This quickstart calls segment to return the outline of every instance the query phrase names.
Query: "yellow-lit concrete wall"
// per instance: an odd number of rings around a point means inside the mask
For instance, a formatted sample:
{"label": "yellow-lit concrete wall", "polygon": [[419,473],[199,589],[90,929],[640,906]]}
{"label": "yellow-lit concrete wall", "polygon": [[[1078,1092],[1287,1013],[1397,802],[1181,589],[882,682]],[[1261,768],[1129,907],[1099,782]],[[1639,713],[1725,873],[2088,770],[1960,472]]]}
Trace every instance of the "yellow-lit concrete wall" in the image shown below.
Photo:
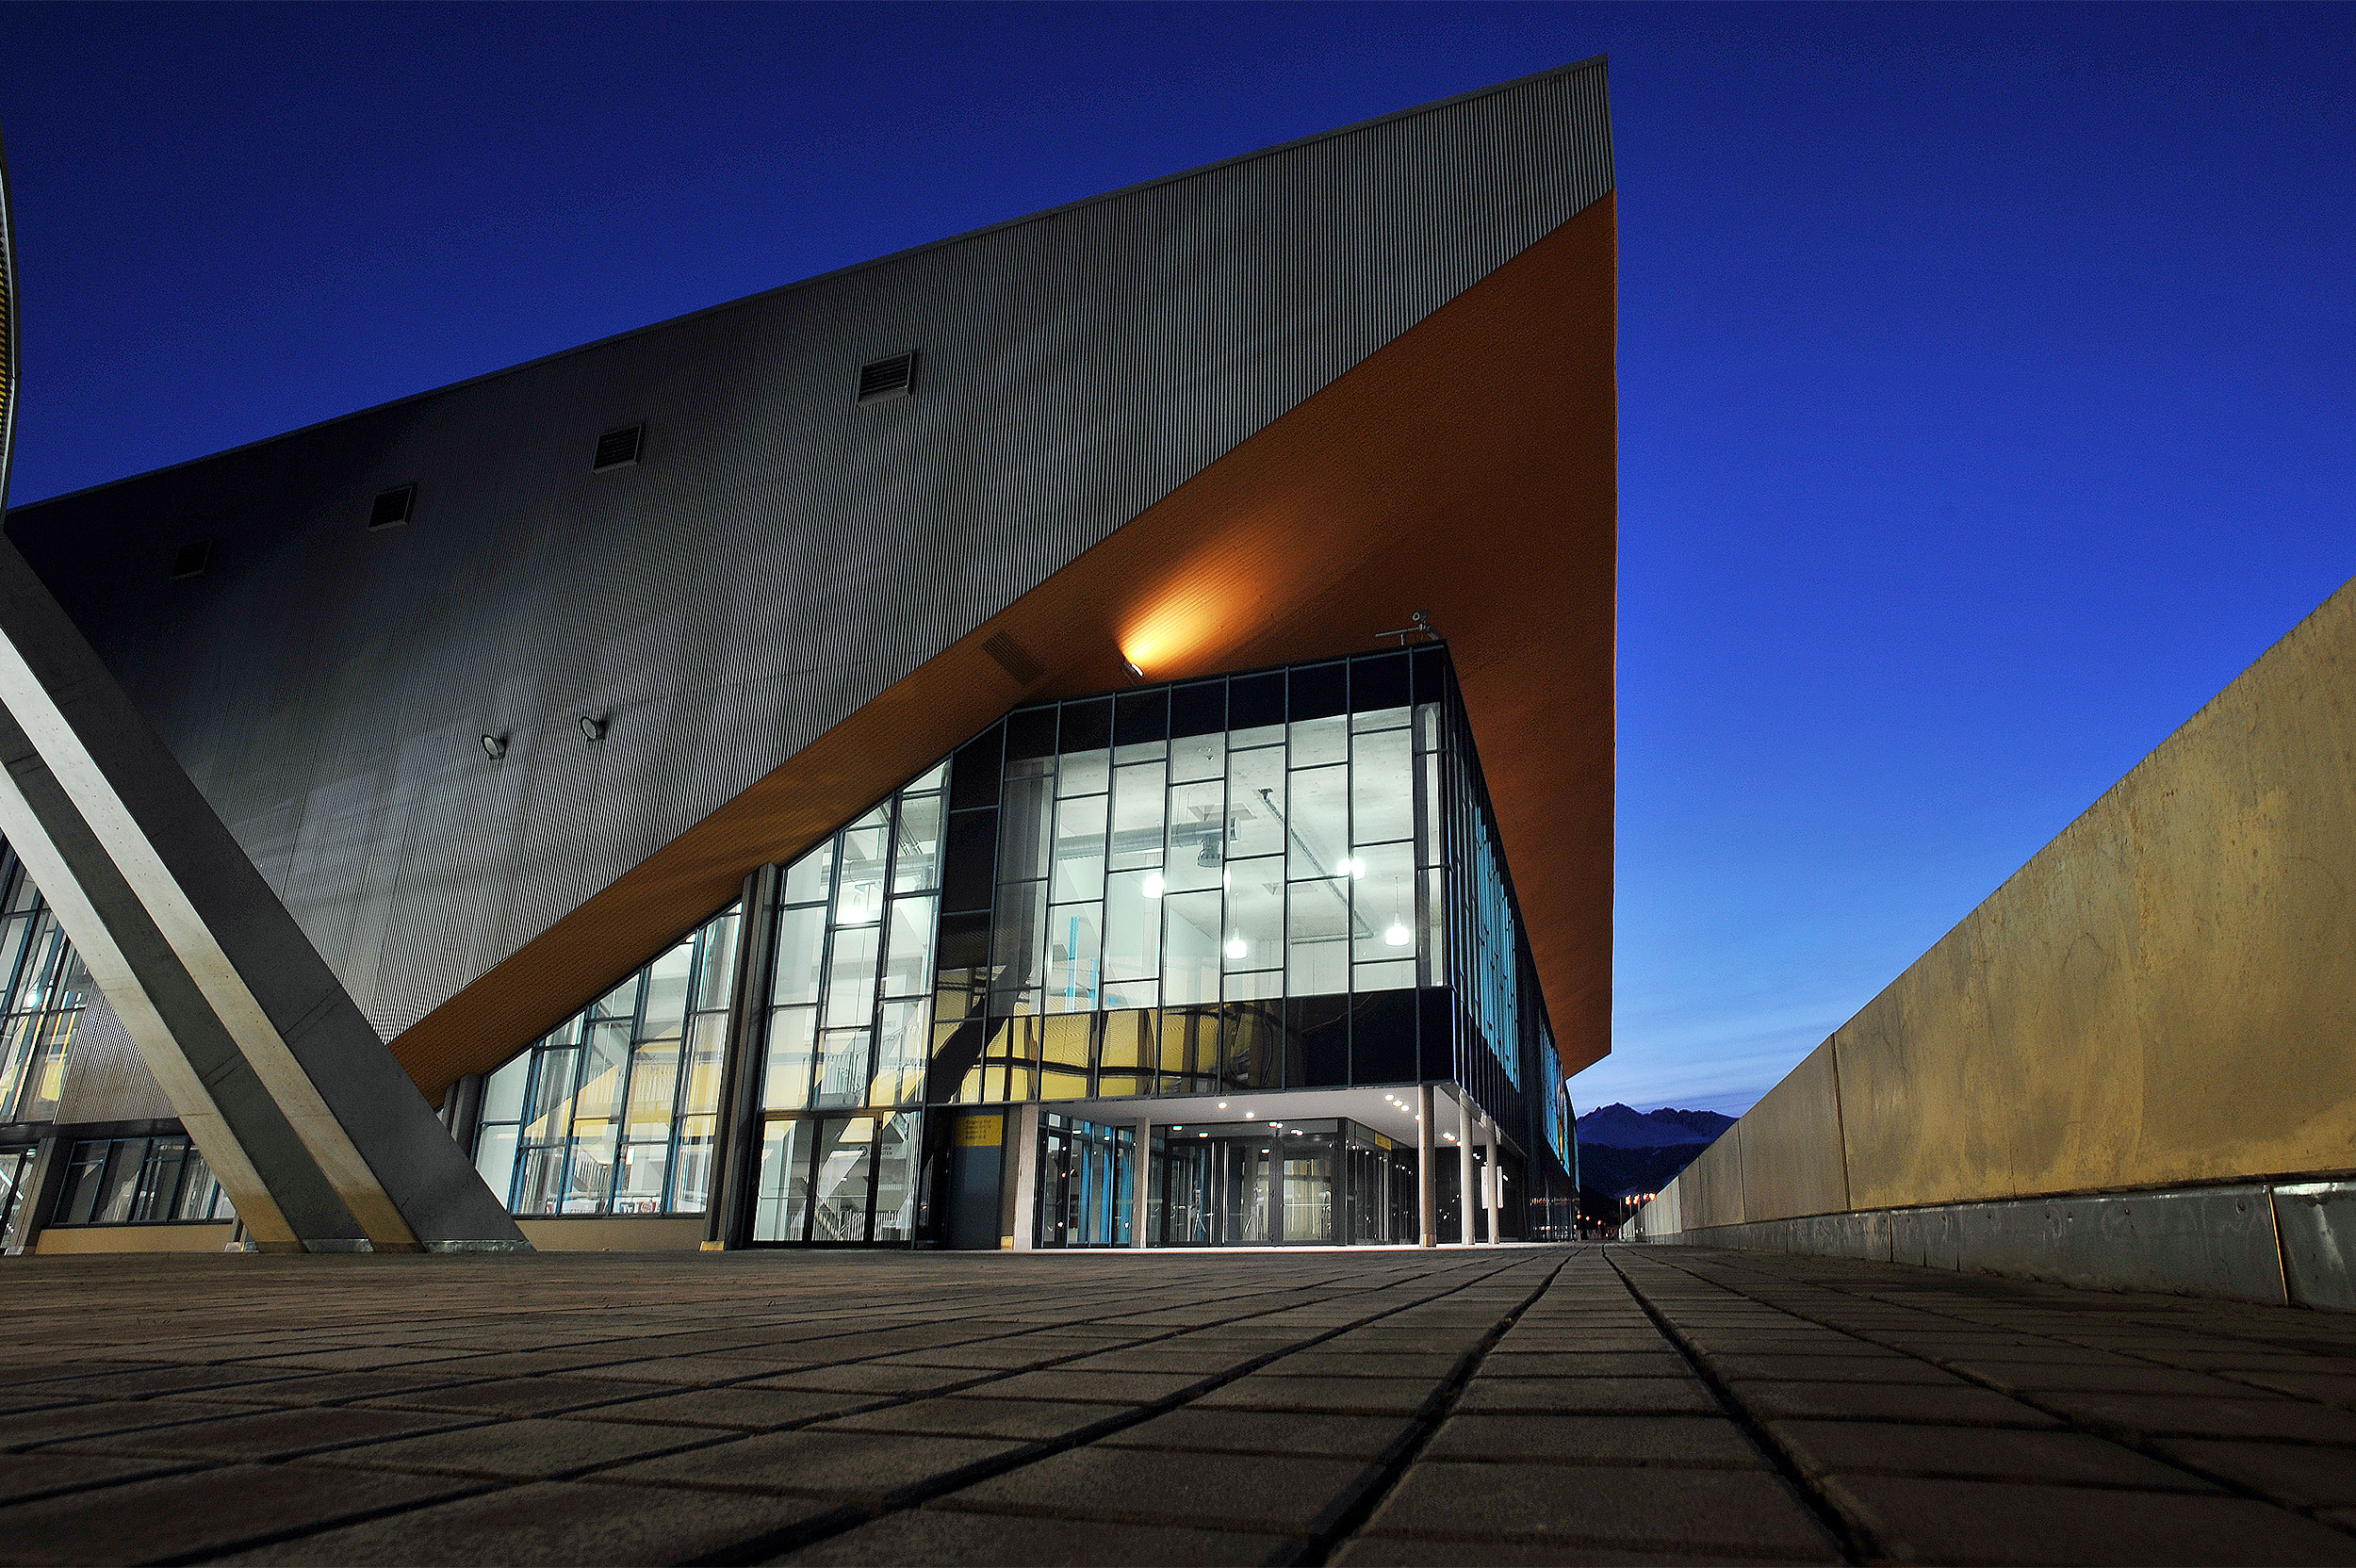
{"label": "yellow-lit concrete wall", "polygon": [[1793,1071],[1675,1183],[1676,1202],[1648,1217],[1652,1233],[1831,1213],[2138,1188],[2356,1168],[2356,582],[2343,588],[2183,727]]}
{"label": "yellow-lit concrete wall", "polygon": [[234,1221],[215,1224],[116,1225],[46,1229],[38,1233],[31,1250],[37,1255],[153,1252],[221,1251],[226,1248],[236,1231]]}

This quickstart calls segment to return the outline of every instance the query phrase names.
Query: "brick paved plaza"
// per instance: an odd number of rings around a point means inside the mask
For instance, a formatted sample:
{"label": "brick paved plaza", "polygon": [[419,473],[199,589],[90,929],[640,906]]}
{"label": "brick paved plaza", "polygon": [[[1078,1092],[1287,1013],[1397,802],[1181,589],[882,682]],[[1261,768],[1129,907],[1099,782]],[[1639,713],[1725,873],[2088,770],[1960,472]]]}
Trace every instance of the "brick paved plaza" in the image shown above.
{"label": "brick paved plaza", "polygon": [[25,1258],[8,1263],[7,1387],[0,1412],[0,1559],[9,1562],[1500,1562],[1728,1560],[2356,1562],[2356,1321],[2315,1313],[2066,1289],[1822,1259],[1622,1247],[1162,1256],[760,1253],[694,1256]]}

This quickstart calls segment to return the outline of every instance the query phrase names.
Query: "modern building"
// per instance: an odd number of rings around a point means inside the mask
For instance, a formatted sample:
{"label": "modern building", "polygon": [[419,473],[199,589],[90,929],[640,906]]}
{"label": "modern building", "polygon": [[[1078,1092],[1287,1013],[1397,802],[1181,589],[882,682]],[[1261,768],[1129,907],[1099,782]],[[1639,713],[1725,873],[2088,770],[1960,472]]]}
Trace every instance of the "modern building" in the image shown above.
{"label": "modern building", "polygon": [[[567,1248],[928,1245],[958,1248],[1403,1243],[1572,1234],[1577,1159],[1564,1078],[1609,1050],[1615,547],[1614,237],[1605,71],[1599,59],[986,230],[192,463],[10,512],[8,534],[532,1246]],[[220,1248],[246,1235],[234,1208],[269,1163],[128,1025],[12,853],[0,867],[0,1183],[11,1251]]]}

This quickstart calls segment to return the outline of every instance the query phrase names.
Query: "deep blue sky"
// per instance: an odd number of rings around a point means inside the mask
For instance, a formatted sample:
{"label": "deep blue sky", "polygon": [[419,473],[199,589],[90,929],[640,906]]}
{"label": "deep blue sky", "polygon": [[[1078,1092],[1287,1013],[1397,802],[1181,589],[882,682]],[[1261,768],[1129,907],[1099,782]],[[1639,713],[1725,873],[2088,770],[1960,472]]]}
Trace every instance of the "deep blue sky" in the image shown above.
{"label": "deep blue sky", "polygon": [[945,235],[1602,52],[1611,55],[1620,199],[1623,605],[1616,1054],[1573,1082],[1576,1100],[1742,1109],[2356,567],[2356,9],[1560,7],[1258,8],[0,8],[0,104],[17,190],[27,372],[14,499],[21,503],[255,438]]}

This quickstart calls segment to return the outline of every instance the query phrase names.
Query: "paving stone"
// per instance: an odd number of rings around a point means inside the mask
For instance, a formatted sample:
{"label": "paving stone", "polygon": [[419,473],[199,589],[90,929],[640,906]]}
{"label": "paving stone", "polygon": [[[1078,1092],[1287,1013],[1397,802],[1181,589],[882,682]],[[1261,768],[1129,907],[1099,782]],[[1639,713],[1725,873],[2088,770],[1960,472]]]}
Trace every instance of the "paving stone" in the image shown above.
{"label": "paving stone", "polygon": [[2356,1446],[2356,1415],[2291,1398],[2215,1399],[2112,1394],[2054,1393],[2039,1396],[2039,1404],[2065,1413],[2079,1423],[2139,1439],[2171,1436],[2272,1439]]}
{"label": "paving stone", "polygon": [[698,1355],[689,1355],[615,1363],[548,1373],[552,1377],[587,1379],[604,1381],[634,1381],[682,1386],[706,1386],[778,1376],[798,1369],[804,1363]]}
{"label": "paving stone", "polygon": [[400,1346],[359,1346],[341,1348],[308,1349],[285,1355],[252,1358],[241,1364],[260,1369],[290,1369],[330,1371],[371,1371],[471,1359],[473,1352],[452,1349],[436,1349]]}
{"label": "paving stone", "polygon": [[759,1435],[615,1467],[602,1477],[616,1483],[708,1488],[714,1490],[827,1495],[879,1508],[915,1490],[932,1490],[1029,1449],[1025,1443],[922,1435],[832,1431],[797,1431]]}
{"label": "paving stone", "polygon": [[[169,1473],[188,1467],[174,1462],[49,1451],[13,1454],[0,1453],[0,1505],[112,1482]],[[0,1527],[4,1527],[6,1516],[0,1514]]]}
{"label": "paving stone", "polygon": [[1439,1386],[1434,1380],[1379,1377],[1281,1378],[1263,1371],[1228,1382],[1192,1402],[1205,1409],[1409,1415],[1416,1413],[1428,1403]]}
{"label": "paving stone", "polygon": [[1432,1460],[1766,1469],[1767,1462],[1733,1422],[1719,1417],[1683,1416],[1457,1413],[1443,1424],[1421,1456]]}
{"label": "paving stone", "polygon": [[779,1560],[794,1563],[893,1566],[911,1563],[955,1563],[985,1568],[1025,1568],[1031,1565],[1091,1565],[1119,1561],[1179,1565],[1259,1564],[1290,1544],[1282,1537],[1174,1527],[999,1516],[926,1508],[898,1512],[788,1555]]}
{"label": "paving stone", "polygon": [[1515,1349],[1509,1339],[1481,1362],[1481,1376],[1515,1377],[1691,1377],[1685,1359],[1671,1348],[1639,1352],[1531,1351]]}
{"label": "paving stone", "polygon": [[1040,1400],[1008,1400],[963,1397],[919,1400],[825,1421],[810,1429],[891,1431],[1013,1439],[1029,1442],[1055,1440],[1123,1416],[1121,1407]]}
{"label": "paving stone", "polygon": [[106,1401],[59,1406],[13,1413],[0,1423],[0,1448],[20,1449],[46,1444],[246,1413],[240,1407],[227,1404],[161,1399],[153,1401]]}
{"label": "paving stone", "polygon": [[1836,1473],[1879,1473],[2128,1487],[2159,1491],[2204,1492],[2216,1490],[2197,1478],[2121,1446],[2086,1433],[1839,1421],[1776,1421],[1767,1427],[1806,1473],[1819,1479]]}
{"label": "paving stone", "polygon": [[1962,1379],[1917,1359],[1891,1354],[1870,1356],[1777,1355],[1744,1354],[1710,1357],[1709,1370],[1726,1381],[1835,1381],[1883,1385],[1967,1386]]}
{"label": "paving stone", "polygon": [[1790,1560],[1747,1557],[1716,1550],[1694,1553],[1601,1546],[1521,1537],[1508,1543],[1492,1538],[1450,1538],[1361,1535],[1345,1544],[1327,1559],[1332,1564],[1371,1568],[1436,1568],[1440,1565],[1464,1565],[1467,1568],[1493,1568],[1503,1562],[1521,1568],[1582,1568],[1586,1565],[1639,1565],[1643,1568],[1667,1568],[1685,1563],[1714,1565],[1786,1561]]}
{"label": "paving stone", "polygon": [[571,1416],[579,1421],[674,1426],[756,1431],[765,1431],[845,1414],[898,1396],[883,1393],[827,1393],[738,1386],[661,1395],[578,1410]]}
{"label": "paving stone", "polygon": [[332,1450],[307,1462],[515,1480],[564,1478],[620,1462],[715,1441],[712,1434],[690,1429],[529,1418]]}
{"label": "paving stone", "polygon": [[1536,1413],[1719,1414],[1719,1407],[1707,1387],[1694,1378],[1639,1378],[1535,1379],[1491,1377],[1484,1374],[1469,1382],[1454,1407],[1462,1413]]}
{"label": "paving stone", "polygon": [[1322,1348],[1285,1354],[1264,1368],[1268,1375],[1290,1377],[1320,1377],[1377,1375],[1438,1380],[1453,1373],[1464,1359],[1461,1355],[1411,1352],[1389,1352],[1375,1354],[1360,1351],[1337,1351]]}
{"label": "paving stone", "polygon": [[1728,1385],[1732,1395],[1756,1418],[1824,1418],[2001,1427],[2040,1428],[2059,1426],[2055,1418],[2006,1396],[1975,1387],[1803,1382],[1746,1382]]}
{"label": "paving stone", "polygon": [[446,1499],[474,1489],[467,1483],[420,1476],[352,1475],[323,1485],[319,1476],[288,1466],[266,1465],[203,1470],[18,1505],[0,1514],[0,1563],[50,1564],[134,1562],[196,1553],[218,1553],[258,1541]]}
{"label": "paving stone", "polygon": [[1198,1453],[1176,1456],[1152,1451],[1093,1446],[1061,1452],[952,1494],[938,1503],[942,1508],[1304,1535],[1318,1515],[1369,1474],[1366,1465],[1356,1461],[1299,1458],[1274,1464],[1264,1456]]}
{"label": "paving stone", "polygon": [[2281,1502],[2306,1508],[2356,1507],[2356,1448],[2271,1443],[2170,1440],[2155,1445],[2160,1451],[2201,1471],[2226,1478]]}
{"label": "paving stone", "polygon": [[734,1547],[731,1555],[747,1561],[790,1549],[813,1533],[852,1522],[856,1512],[814,1499],[683,1492],[673,1494],[591,1482],[559,1482],[507,1488],[216,1560],[330,1565],[395,1564],[478,1568],[482,1564],[667,1564]]}
{"label": "paving stone", "polygon": [[143,1398],[161,1395],[189,1393],[219,1398],[227,1391],[250,1385],[266,1385],[307,1375],[282,1369],[264,1369],[236,1364],[216,1366],[126,1365],[106,1373],[48,1381],[24,1391],[54,1400],[79,1398]]}
{"label": "paving stone", "polygon": [[926,1394],[972,1380],[976,1375],[972,1369],[910,1367],[874,1363],[860,1363],[847,1365],[812,1367],[760,1379],[733,1386],[751,1388],[867,1394],[872,1396]]}
{"label": "paving stone", "polygon": [[359,1406],[500,1416],[546,1415],[615,1400],[642,1400],[647,1396],[646,1384],[630,1382],[599,1382],[586,1379],[524,1378],[435,1385],[430,1389],[356,1401]]}
{"label": "paving stone", "polygon": [[2235,1497],[1894,1477],[1842,1476],[1826,1482],[1826,1492],[1842,1510],[1861,1522],[1889,1553],[1918,1560],[2007,1563],[2356,1563],[2356,1540],[2276,1507]]}
{"label": "paving stone", "polygon": [[2023,1394],[2053,1392],[2130,1392],[2141,1395],[2173,1395],[2212,1398],[2251,1397],[2250,1386],[2198,1372],[2123,1362],[2086,1364],[1966,1359],[1951,1363],[1954,1369],[2007,1391]]}
{"label": "paving stone", "polygon": [[1090,1372],[1060,1368],[1043,1371],[1025,1372],[992,1380],[949,1397],[985,1396],[997,1399],[1030,1398],[1131,1405],[1150,1403],[1191,1389],[1203,1380],[1199,1375],[1187,1373],[1157,1374]]}
{"label": "paving stone", "polygon": [[1099,1440],[1103,1446],[1284,1455],[1301,1454],[1371,1461],[1408,1433],[1411,1423],[1404,1417],[1303,1413],[1187,1408],[1157,1416]]}
{"label": "paving stone", "polygon": [[1414,1465],[1366,1522],[1366,1535],[1447,1539],[1476,1534],[1510,1544],[1496,1560],[1513,1562],[1519,1542],[1534,1538],[1600,1546],[1636,1547],[1814,1561],[1839,1561],[1839,1553],[1808,1511],[1773,1474],[1743,1470],[1632,1468],[1614,1473],[1603,1483],[1595,1471],[1574,1466],[1532,1464],[1472,1464],[1424,1460]]}
{"label": "paving stone", "polygon": [[2356,1373],[2342,1371],[2285,1370],[2281,1372],[2251,1369],[2237,1369],[2229,1374],[2234,1382],[2336,1405],[2345,1410],[2356,1410]]}
{"label": "paving stone", "polygon": [[464,1385],[466,1380],[450,1376],[433,1377],[393,1373],[360,1372],[356,1373],[307,1374],[251,1383],[207,1388],[187,1396],[162,1396],[169,1402],[185,1398],[205,1403],[282,1407],[323,1405],[397,1397],[403,1395]]}
{"label": "paving stone", "polygon": [[437,1414],[331,1407],[237,1413],[196,1422],[85,1436],[59,1446],[60,1450],[245,1462],[284,1459],[346,1446],[451,1428],[466,1419]]}

